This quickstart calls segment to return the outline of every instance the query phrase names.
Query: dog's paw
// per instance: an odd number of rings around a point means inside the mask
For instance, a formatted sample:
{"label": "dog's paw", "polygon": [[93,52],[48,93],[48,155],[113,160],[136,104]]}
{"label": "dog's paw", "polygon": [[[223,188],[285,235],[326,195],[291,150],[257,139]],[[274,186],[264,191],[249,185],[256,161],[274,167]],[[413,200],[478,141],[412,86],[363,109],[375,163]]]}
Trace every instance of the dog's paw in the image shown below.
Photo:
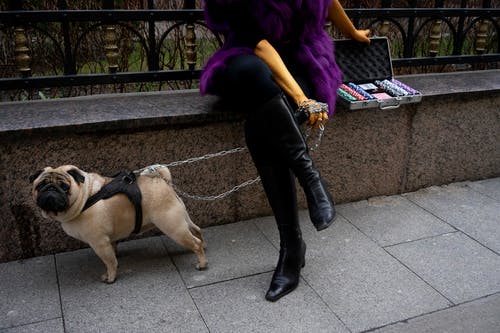
{"label": "dog's paw", "polygon": [[208,264],[209,263],[205,261],[204,263],[199,263],[196,265],[196,269],[199,270],[203,270],[207,269]]}
{"label": "dog's paw", "polygon": [[104,273],[101,277],[101,281],[105,283],[110,284],[114,283],[116,280],[116,276],[111,278],[110,277],[109,278],[107,273]]}

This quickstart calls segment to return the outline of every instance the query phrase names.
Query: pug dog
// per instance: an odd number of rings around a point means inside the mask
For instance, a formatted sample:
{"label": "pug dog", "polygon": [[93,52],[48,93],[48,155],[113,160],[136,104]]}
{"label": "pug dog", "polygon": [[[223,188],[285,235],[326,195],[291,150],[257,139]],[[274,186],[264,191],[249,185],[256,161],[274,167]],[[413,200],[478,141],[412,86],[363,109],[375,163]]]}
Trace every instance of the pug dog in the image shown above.
{"label": "pug dog", "polygon": [[[65,165],[55,168],[47,167],[34,173],[29,179],[32,184],[32,195],[43,216],[60,222],[63,229],[67,234],[88,244],[102,261],[106,267],[106,272],[102,275],[101,280],[107,283],[113,283],[117,276],[116,241],[127,237],[134,231],[136,223],[136,208],[127,196],[121,193],[112,196],[106,199],[99,200],[89,207],[86,207],[87,200],[112,181],[112,178],[102,176],[96,173],[86,172],[73,165]],[[198,260],[196,268],[201,270],[207,268],[207,262],[204,250],[204,241],[199,227],[191,221],[184,204],[177,195],[172,186],[170,171],[165,167],[152,167],[141,169],[135,179],[141,195],[142,221],[140,232],[156,227],[176,242],[194,252]]]}

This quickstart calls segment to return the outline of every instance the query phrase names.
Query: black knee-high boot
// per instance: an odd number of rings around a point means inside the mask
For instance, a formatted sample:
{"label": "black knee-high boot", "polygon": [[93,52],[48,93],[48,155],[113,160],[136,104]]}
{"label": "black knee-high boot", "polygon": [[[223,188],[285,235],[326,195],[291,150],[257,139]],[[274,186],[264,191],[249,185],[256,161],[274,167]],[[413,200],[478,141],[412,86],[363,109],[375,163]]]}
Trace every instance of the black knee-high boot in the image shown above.
{"label": "black knee-high boot", "polygon": [[318,231],[322,230],[330,226],[333,222],[336,216],[333,200],[319,172],[315,167],[309,153],[307,145],[301,132],[291,108],[283,95],[279,94],[266,103],[261,107],[249,113],[247,117],[247,123],[252,123],[259,131],[256,135],[272,150],[274,155],[280,157],[286,163],[296,176],[304,190],[308,205],[310,217],[312,222]]}
{"label": "black knee-high boot", "polygon": [[274,214],[280,237],[280,255],[269,289],[266,294],[266,299],[270,301],[276,301],[296,288],[300,278],[300,269],[305,265],[305,254],[306,246],[302,239],[299,223],[295,183],[295,179],[290,169],[275,153],[270,147],[266,138],[261,133],[260,124],[249,119],[245,124],[245,133],[247,145],[260,176],[267,197]]}
{"label": "black knee-high boot", "polygon": [[301,268],[305,266],[305,256],[306,246],[301,234],[299,222],[295,188],[295,179],[288,167],[280,165],[256,165],[261,178],[262,183],[275,217],[280,237],[280,246],[279,259],[268,290],[264,298],[270,301],[276,301],[292,291],[298,286]]}

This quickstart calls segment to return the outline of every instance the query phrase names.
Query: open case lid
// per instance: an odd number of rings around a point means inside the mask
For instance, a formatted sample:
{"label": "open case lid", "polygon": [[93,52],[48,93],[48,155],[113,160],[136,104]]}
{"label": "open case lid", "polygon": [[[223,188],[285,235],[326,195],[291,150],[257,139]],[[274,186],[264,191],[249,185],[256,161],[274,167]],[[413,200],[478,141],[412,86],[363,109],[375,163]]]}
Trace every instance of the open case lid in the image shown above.
{"label": "open case lid", "polygon": [[388,39],[384,37],[378,37],[374,38],[370,38],[371,42],[370,45],[352,40],[335,40],[335,55],[336,61],[342,72],[342,82],[365,83],[377,80],[390,79],[393,75],[391,57],[389,46]]}

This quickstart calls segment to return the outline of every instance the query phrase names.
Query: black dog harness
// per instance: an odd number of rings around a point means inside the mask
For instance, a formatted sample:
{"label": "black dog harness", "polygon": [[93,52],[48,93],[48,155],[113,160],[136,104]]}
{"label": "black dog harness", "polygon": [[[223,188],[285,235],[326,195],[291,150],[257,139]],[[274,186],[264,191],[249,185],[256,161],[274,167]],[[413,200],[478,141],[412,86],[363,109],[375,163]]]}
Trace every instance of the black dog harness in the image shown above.
{"label": "black dog harness", "polygon": [[140,232],[142,225],[142,207],[141,203],[142,197],[141,192],[136,181],[136,175],[132,172],[123,171],[112,177],[114,178],[109,183],[105,185],[96,193],[88,198],[82,210],[82,212],[90,207],[100,200],[107,199],[117,194],[125,194],[134,206],[136,214],[135,215],[135,227],[132,233],[136,234]]}

